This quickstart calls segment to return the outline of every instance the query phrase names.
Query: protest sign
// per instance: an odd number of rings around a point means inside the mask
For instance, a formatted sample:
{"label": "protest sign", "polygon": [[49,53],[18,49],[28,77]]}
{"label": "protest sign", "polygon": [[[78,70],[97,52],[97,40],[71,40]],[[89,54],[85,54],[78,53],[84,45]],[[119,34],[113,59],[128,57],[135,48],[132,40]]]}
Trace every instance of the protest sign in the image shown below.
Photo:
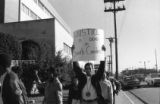
{"label": "protest sign", "polygon": [[95,61],[104,60],[104,50],[103,52],[102,47],[104,44],[104,31],[100,29],[92,29],[88,28],[90,29],[81,29],[74,32],[74,44],[73,57],[73,61],[87,61],[91,60]]}

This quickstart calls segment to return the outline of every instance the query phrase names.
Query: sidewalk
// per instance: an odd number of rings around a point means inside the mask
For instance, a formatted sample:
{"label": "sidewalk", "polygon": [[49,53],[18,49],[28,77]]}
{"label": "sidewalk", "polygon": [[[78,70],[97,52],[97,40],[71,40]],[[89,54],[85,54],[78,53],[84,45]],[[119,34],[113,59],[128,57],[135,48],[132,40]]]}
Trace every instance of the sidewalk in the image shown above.
{"label": "sidewalk", "polygon": [[118,95],[115,96],[115,104],[133,104],[133,102],[129,99],[131,98],[127,98],[129,97],[122,91],[120,91]]}

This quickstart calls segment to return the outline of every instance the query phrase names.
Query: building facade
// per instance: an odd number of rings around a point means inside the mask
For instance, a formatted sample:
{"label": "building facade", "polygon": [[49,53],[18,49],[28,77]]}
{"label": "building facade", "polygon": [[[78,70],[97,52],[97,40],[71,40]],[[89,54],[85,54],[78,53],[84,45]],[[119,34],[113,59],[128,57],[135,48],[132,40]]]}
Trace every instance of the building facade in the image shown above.
{"label": "building facade", "polygon": [[[62,51],[65,56],[67,56],[71,57],[71,48],[73,43],[73,39],[71,31],[69,27],[59,15],[49,2],[46,0],[0,0],[0,23],[7,23],[24,21],[28,21],[44,19],[50,19],[50,18],[54,19],[54,29],[55,33],[53,37],[55,37],[54,41],[55,41],[54,48],[55,52]],[[35,36],[32,36],[28,35],[28,39],[30,39]],[[11,33],[10,31],[9,33]],[[27,37],[26,35],[25,37]]]}

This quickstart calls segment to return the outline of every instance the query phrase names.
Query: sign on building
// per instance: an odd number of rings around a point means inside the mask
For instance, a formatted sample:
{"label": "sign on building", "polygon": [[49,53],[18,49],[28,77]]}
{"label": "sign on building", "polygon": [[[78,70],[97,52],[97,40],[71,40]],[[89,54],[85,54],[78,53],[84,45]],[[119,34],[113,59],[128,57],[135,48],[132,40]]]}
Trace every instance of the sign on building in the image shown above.
{"label": "sign on building", "polygon": [[104,60],[104,50],[103,52],[102,47],[104,44],[104,31],[100,29],[94,29],[90,28],[88,29],[81,29],[74,32],[74,42],[73,59],[75,61],[91,61],[91,60],[95,61]]}

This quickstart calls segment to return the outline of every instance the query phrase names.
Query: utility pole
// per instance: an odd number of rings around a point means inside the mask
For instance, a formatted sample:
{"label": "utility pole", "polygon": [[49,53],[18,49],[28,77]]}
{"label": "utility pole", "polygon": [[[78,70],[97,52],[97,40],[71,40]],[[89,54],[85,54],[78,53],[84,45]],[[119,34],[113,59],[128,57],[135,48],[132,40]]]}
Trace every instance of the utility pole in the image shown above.
{"label": "utility pole", "polygon": [[113,39],[115,38],[112,37],[110,37],[105,39],[108,39],[110,44],[109,43],[110,47],[110,65],[109,63],[110,67],[109,66],[110,70],[111,74],[113,74],[112,59],[112,47]]}
{"label": "utility pole", "polygon": [[19,4],[18,11],[18,22],[22,21],[21,20],[21,0],[19,0]]}
{"label": "utility pole", "polygon": [[147,69],[145,60],[144,62],[144,69],[146,70]]}
{"label": "utility pole", "polygon": [[108,72],[111,72],[111,56],[109,54],[108,59]]}
{"label": "utility pole", "polygon": [[155,56],[156,66],[155,64],[156,68],[157,73],[158,72],[158,68],[157,59],[157,53],[155,48]]}
{"label": "utility pole", "polygon": [[113,9],[111,6],[108,10],[105,6],[105,8],[104,12],[113,12],[114,16],[114,27],[115,41],[115,54],[116,68],[116,73],[115,76],[117,80],[118,78],[118,45],[117,32],[116,16],[116,13],[119,11],[121,11],[125,10],[125,6],[123,4],[123,7],[117,6],[119,7],[116,6],[117,2],[123,1],[125,0],[104,0],[104,3],[112,3],[113,5]]}

